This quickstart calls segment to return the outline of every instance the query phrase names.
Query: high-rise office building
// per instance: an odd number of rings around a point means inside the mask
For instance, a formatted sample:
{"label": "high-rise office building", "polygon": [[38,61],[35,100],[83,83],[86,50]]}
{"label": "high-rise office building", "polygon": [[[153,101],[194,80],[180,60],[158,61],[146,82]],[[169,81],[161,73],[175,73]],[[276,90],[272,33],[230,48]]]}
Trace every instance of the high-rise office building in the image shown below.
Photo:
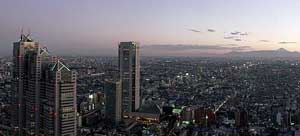
{"label": "high-rise office building", "polygon": [[46,87],[45,94],[45,99],[43,115],[45,119],[43,123],[45,135],[50,136],[76,136],[76,127],[77,129],[76,122],[77,122],[76,117],[77,112],[76,95],[76,73],[65,66],[61,61],[57,59],[54,64],[50,65],[45,74],[45,89]]}
{"label": "high-rise office building", "polygon": [[140,66],[139,45],[135,42],[121,42],[119,45],[119,61],[120,79],[122,83],[122,111],[125,112],[131,112],[137,110],[140,106],[140,99],[141,95],[140,90]]}
{"label": "high-rise office building", "polygon": [[26,36],[22,34],[19,41],[14,43],[13,52],[13,61],[14,65],[13,74],[13,86],[12,103],[11,112],[12,116],[11,119],[11,124],[18,129],[19,133],[23,130],[23,128],[25,125],[25,104],[24,99],[25,99],[24,95],[24,91],[23,87],[24,83],[24,57],[27,44],[34,44],[34,42]]}
{"label": "high-rise office building", "polygon": [[[53,63],[53,59],[46,48],[39,45],[39,43],[31,39],[29,35],[21,34],[21,37],[19,41],[14,43],[13,56],[14,67],[13,72],[13,76],[14,90],[12,96],[12,124],[17,130],[19,135],[40,135],[44,133],[44,120],[45,122],[44,113],[45,103],[49,102],[45,99],[50,96],[46,95],[50,90],[47,87],[47,82],[45,78],[46,71],[51,68],[49,66]],[[53,93],[51,97],[55,97]],[[75,95],[76,95],[76,90],[74,91]],[[74,99],[76,100],[76,96]],[[57,98],[61,99],[60,97]],[[75,82],[76,85],[76,79]]]}
{"label": "high-rise office building", "polygon": [[114,124],[115,125],[119,125],[117,124],[121,121],[122,115],[122,90],[121,83],[120,81],[112,80],[106,80],[104,84],[104,90],[106,95],[105,99],[105,113],[107,118],[111,120]]}
{"label": "high-rise office building", "polygon": [[25,133],[28,135],[32,135],[38,133],[39,133],[40,123],[41,104],[40,102],[41,78],[42,68],[45,64],[49,63],[50,57],[48,52],[46,48],[41,47],[38,42],[33,41],[28,35],[21,34],[20,41],[14,43],[13,55],[14,69],[13,73],[14,81],[14,91],[12,100],[13,104],[13,111],[12,124],[19,129],[19,134],[21,135]]}

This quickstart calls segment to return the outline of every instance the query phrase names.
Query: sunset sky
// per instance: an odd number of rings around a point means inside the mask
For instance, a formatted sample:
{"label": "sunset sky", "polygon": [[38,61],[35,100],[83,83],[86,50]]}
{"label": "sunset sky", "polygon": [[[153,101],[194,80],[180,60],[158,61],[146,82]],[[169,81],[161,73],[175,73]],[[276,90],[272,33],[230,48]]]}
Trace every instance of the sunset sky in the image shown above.
{"label": "sunset sky", "polygon": [[7,55],[11,55],[12,43],[18,40],[20,34],[21,28],[32,33],[32,37],[42,44],[47,46],[51,51],[57,54],[96,55],[113,55],[117,53],[116,50],[118,42],[123,41],[137,41],[141,43],[142,48],[154,51],[165,47],[171,50],[178,51],[178,45],[180,49],[186,48],[179,53],[184,54],[195,49],[200,52],[219,53],[230,51],[259,50],[277,49],[282,47],[291,51],[300,51],[300,1],[298,0],[1,0],[0,9],[0,56]]}

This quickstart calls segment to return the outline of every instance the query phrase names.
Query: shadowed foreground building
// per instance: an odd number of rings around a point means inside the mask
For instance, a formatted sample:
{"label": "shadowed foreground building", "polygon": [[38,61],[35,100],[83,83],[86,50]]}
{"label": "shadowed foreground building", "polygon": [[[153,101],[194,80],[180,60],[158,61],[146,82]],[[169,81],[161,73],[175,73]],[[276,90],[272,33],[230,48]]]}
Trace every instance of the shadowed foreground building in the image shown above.
{"label": "shadowed foreground building", "polygon": [[106,96],[106,103],[105,110],[106,118],[107,118],[113,122],[113,125],[118,125],[122,118],[122,97],[121,82],[119,81],[110,80],[106,80],[104,84],[104,89]]}
{"label": "shadowed foreground building", "polygon": [[[46,48],[41,46],[27,35],[21,34],[20,41],[14,43],[13,56],[14,69],[13,70],[13,83],[14,85],[12,97],[12,125],[17,131],[18,135],[40,135],[46,132],[54,132],[53,135],[63,135],[65,125],[64,120],[65,112],[61,112],[65,110],[65,107],[74,107],[70,112],[74,112],[74,116],[69,123],[74,126],[71,135],[76,134],[76,88],[76,75],[65,67],[55,68],[54,66],[61,62],[50,55]],[[69,90],[73,95],[68,99],[72,99],[72,102],[66,102],[65,98],[60,96],[64,95],[64,90]],[[53,107],[57,110],[52,109],[59,112],[54,113],[48,113],[49,109],[47,110],[53,101],[52,100],[57,101]],[[46,126],[55,124],[61,124],[59,131],[53,128]],[[56,121],[49,121],[47,114],[58,115],[54,117]],[[65,87],[64,84],[72,84],[71,87]],[[55,76],[49,76],[51,75],[57,75]],[[68,82],[70,80],[73,82]],[[57,114],[62,113],[64,114]]]}

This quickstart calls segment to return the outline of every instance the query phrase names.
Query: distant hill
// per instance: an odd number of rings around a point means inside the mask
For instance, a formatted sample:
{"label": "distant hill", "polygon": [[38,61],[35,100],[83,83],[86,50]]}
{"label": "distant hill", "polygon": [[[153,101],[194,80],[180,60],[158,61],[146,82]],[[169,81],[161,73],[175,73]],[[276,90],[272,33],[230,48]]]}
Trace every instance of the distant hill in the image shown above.
{"label": "distant hill", "polygon": [[289,58],[294,57],[300,57],[300,53],[298,52],[292,52],[287,50],[283,48],[280,48],[276,50],[266,50],[256,51],[240,52],[231,52],[224,54],[223,55],[227,57],[260,57],[264,58],[267,57],[265,58],[278,57],[282,57],[286,58],[285,57]]}

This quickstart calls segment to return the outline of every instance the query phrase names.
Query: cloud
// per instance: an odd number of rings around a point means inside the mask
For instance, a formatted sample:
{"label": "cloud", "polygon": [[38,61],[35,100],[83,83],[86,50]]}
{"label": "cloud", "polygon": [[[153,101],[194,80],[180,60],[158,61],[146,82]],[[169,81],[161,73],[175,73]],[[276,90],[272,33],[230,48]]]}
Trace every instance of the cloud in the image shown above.
{"label": "cloud", "polygon": [[258,42],[271,42],[268,40],[261,40]]}
{"label": "cloud", "polygon": [[211,29],[207,29],[208,32],[215,32],[217,30]]}
{"label": "cloud", "polygon": [[189,31],[197,33],[200,33],[201,31],[194,29],[188,29]]}
{"label": "cloud", "polygon": [[241,32],[240,35],[242,36],[246,36],[250,34],[246,32],[245,32]]}
{"label": "cloud", "polygon": [[242,32],[236,31],[234,32],[230,32],[231,35],[238,35]]}
{"label": "cloud", "polygon": [[236,38],[236,36],[225,36],[224,39],[232,39]]}
{"label": "cloud", "polygon": [[236,41],[242,41],[242,39],[233,39]]}
{"label": "cloud", "polygon": [[240,45],[237,44],[227,44],[222,46],[235,46],[235,47]]}
{"label": "cloud", "polygon": [[296,44],[297,42],[284,41],[280,42],[277,44]]}
{"label": "cloud", "polygon": [[247,32],[242,32],[238,31],[234,31],[229,33],[232,35],[234,35],[239,36],[237,35],[242,36],[248,36],[250,34]]}

